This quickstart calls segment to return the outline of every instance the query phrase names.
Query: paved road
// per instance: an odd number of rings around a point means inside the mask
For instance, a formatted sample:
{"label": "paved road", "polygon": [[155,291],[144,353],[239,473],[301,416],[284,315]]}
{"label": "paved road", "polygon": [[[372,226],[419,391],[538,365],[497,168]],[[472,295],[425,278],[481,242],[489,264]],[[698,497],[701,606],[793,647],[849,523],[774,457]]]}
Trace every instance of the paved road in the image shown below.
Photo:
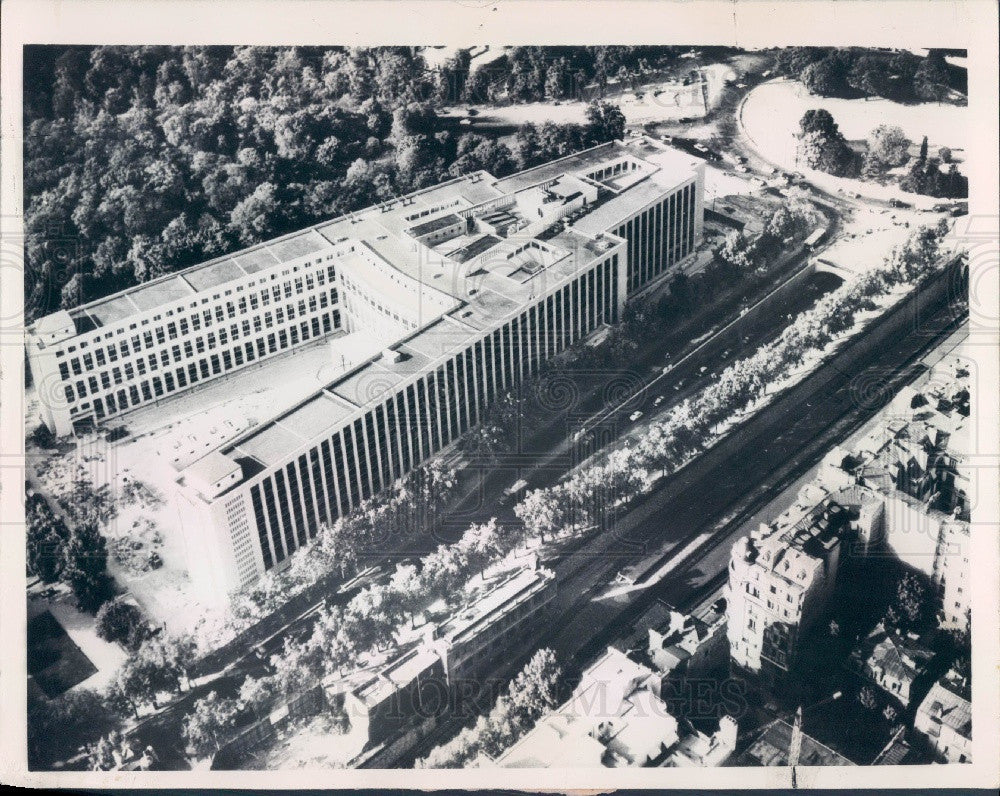
{"label": "paved road", "polygon": [[[724,580],[731,544],[745,532],[746,521],[806,472],[810,470],[834,442],[841,440],[877,413],[897,390],[926,372],[927,365],[917,360],[929,349],[954,333],[955,324],[949,309],[934,317],[936,336],[907,335],[873,352],[865,367],[852,374],[842,374],[784,412],[779,421],[742,446],[740,452],[698,472],[673,489],[665,488],[620,524],[614,547],[561,584],[566,613],[552,624],[559,629],[547,642],[565,660],[595,654],[620,630],[622,624],[658,598],[685,609]],[[595,575],[606,584],[623,565],[644,557],[626,553],[640,546],[650,551],[660,567],[655,577],[632,586],[612,584],[580,605],[579,595],[591,592]],[[886,379],[883,400],[859,404],[851,387],[853,381],[876,375]]]}
{"label": "paved road", "polygon": [[[516,670],[537,647],[552,647],[570,678],[616,638],[629,634],[629,627],[657,598],[688,612],[714,598],[725,582],[731,546],[763,512],[794,496],[795,485],[810,474],[830,446],[847,438],[871,420],[901,387],[918,379],[965,333],[949,308],[928,319],[920,335],[905,335],[873,351],[865,364],[852,374],[842,374],[786,410],[774,428],[762,428],[759,434],[741,445],[738,453],[713,462],[708,452],[699,461],[703,466],[686,470],[619,521],[614,533],[604,534],[554,565],[560,581],[556,612],[543,633],[525,641],[522,649],[512,649],[504,668]],[[625,566],[647,558],[659,565],[654,576],[631,585],[615,583],[615,575]],[[881,400],[859,404],[851,387],[852,382],[875,374],[885,380]],[[445,722],[402,762],[407,765],[456,733],[462,722]]]}

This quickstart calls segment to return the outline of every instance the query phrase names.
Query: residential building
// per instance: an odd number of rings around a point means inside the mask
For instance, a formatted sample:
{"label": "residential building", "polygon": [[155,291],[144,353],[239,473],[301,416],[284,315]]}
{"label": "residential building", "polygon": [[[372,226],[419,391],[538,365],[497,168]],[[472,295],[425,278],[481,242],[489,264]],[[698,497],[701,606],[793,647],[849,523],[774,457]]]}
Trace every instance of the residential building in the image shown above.
{"label": "residential building", "polygon": [[927,667],[933,656],[933,652],[921,643],[918,635],[903,635],[898,629],[888,630],[879,622],[851,655],[850,662],[853,668],[905,706],[910,703],[915,688],[919,686],[919,680],[926,675]]}
{"label": "residential building", "polygon": [[850,512],[835,501],[825,500],[812,507],[794,506],[770,525],[762,524],[756,532],[737,541],[731,553],[727,591],[727,631],[732,662],[741,669],[771,682],[780,680],[797,662],[802,636],[826,616],[837,576],[842,538],[852,530]]}
{"label": "residential building", "polygon": [[957,763],[971,762],[971,704],[967,681],[952,670],[935,683],[919,706],[914,719],[914,728],[926,741],[940,762]]}
{"label": "residential building", "polygon": [[444,685],[445,677],[440,656],[434,651],[421,646],[411,649],[396,657],[387,664],[359,678],[355,675],[352,679],[357,682],[349,689],[343,691],[343,708],[350,726],[348,735],[356,756],[366,749],[390,742],[426,718],[438,718],[447,704],[447,693]]}
{"label": "residential building", "polygon": [[648,665],[660,674],[665,685],[668,679],[697,678],[709,674],[726,663],[728,656],[728,644],[726,633],[725,600],[720,600],[719,605],[710,607],[696,616],[686,615],[659,600],[653,603],[634,624],[632,633],[615,642],[614,646],[644,665]]}
{"label": "residential building", "polygon": [[660,766],[665,764],[669,752],[678,742],[678,723],[659,696],[659,676],[652,670],[633,661],[619,650],[609,647],[605,653],[583,673],[579,685],[570,699],[551,714],[545,716],[513,746],[491,763],[499,768],[579,768]]}
{"label": "residential building", "polygon": [[973,472],[967,463],[970,440],[968,424],[970,398],[968,364],[954,354],[938,362],[923,385],[903,388],[883,413],[879,425],[850,451],[839,446],[831,450],[823,460],[814,488],[826,491],[842,504],[858,507],[868,526],[867,537],[857,540],[864,555],[872,546],[881,548],[929,578],[939,600],[939,627],[967,631],[970,619],[969,510]]}
{"label": "residential building", "polygon": [[[178,508],[185,533],[190,573],[205,601],[222,602],[270,569],[285,566],[291,553],[310,542],[321,525],[334,521],[447,446],[479,421],[490,402],[500,393],[537,372],[542,363],[620,317],[627,296],[650,285],[691,255],[701,230],[702,166],[644,137],[625,143],[607,144],[498,181],[481,172],[313,228],[307,234],[328,243],[337,280],[340,320],[347,332],[383,335],[383,352],[361,362],[291,408],[230,440],[215,452],[209,465],[194,463],[179,474]],[[203,472],[230,471],[219,458],[229,458],[240,470],[235,479],[206,483]]]}
{"label": "residential building", "polygon": [[673,767],[716,767],[724,765],[730,758],[735,750],[738,738],[738,725],[736,719],[727,715],[720,719],[718,730],[710,735],[694,729],[682,737],[667,761],[667,765]]}

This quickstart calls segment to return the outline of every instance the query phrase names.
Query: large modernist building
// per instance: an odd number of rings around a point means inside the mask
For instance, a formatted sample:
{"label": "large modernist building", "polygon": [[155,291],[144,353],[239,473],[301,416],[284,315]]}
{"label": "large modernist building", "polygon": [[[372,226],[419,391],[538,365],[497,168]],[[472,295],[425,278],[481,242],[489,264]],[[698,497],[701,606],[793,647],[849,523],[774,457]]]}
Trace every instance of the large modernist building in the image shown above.
{"label": "large modernist building", "polygon": [[478,172],[171,275],[81,307],[42,318],[29,329],[28,358],[42,401],[42,419],[56,434],[70,433],[76,424],[103,420],[337,331],[375,339],[381,353],[359,363],[281,415],[259,425],[189,466],[180,475],[182,512],[188,529],[192,576],[219,599],[248,584],[311,540],[320,525],[334,520],[438,452],[479,421],[484,408],[501,391],[537,371],[540,364],[619,317],[626,299],[648,288],[692,255],[702,229],[703,164],[647,138],[605,144],[500,180]]}

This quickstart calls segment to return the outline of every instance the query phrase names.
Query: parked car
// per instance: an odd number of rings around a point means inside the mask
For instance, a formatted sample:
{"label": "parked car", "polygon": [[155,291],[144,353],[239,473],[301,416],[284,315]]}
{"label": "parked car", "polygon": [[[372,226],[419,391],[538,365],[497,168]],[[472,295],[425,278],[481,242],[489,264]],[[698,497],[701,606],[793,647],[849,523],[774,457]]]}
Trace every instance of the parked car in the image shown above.
{"label": "parked car", "polygon": [[637,410],[629,415],[629,419],[632,423],[637,420],[643,416],[643,411]]}
{"label": "parked car", "polygon": [[664,396],[662,395],[658,395],[654,401],[654,406],[659,406],[664,400]]}

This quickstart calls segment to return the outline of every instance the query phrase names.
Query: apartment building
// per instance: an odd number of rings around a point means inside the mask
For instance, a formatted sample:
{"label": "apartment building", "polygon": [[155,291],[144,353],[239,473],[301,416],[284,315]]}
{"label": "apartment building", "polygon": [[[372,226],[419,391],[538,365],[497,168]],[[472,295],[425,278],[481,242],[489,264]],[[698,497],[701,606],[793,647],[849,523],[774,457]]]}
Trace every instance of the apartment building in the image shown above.
{"label": "apartment building", "polygon": [[[385,347],[281,414],[232,439],[180,473],[178,503],[189,553],[190,574],[207,600],[221,602],[271,568],[283,566],[294,551],[309,543],[321,525],[334,521],[447,446],[479,421],[491,400],[536,372],[544,362],[620,318],[632,282],[644,289],[658,276],[630,261],[628,251],[674,265],[689,257],[700,234],[702,166],[648,139],[604,145],[500,181],[480,172],[310,229],[330,245],[336,271],[340,320],[346,331],[378,336]],[[675,212],[627,226],[653,207],[652,193],[675,205]],[[664,227],[650,232],[648,220],[659,218]],[[613,233],[625,226],[629,239]]]}
{"label": "apartment building", "polygon": [[653,670],[634,661],[617,649],[610,647],[597,661],[585,670],[571,699],[538,722],[535,727],[494,761],[483,760],[484,764],[504,768],[613,768],[663,766],[678,741],[678,723],[660,697],[660,678]]}
{"label": "apartment building", "polygon": [[948,356],[935,366],[924,384],[904,387],[880,416],[882,421],[849,451],[839,446],[824,457],[814,488],[825,491],[843,505],[859,509],[863,522],[867,517],[868,541],[929,578],[938,599],[939,627],[967,631],[970,617],[969,515],[974,473],[967,460],[970,449],[969,413],[970,401],[968,363],[958,356]]}
{"label": "apartment building", "polygon": [[727,590],[728,634],[732,662],[745,671],[759,676],[767,682],[779,682],[795,664],[800,653],[800,639],[825,616],[836,581],[843,538],[851,528],[850,513],[835,501],[825,500],[813,507],[793,506],[771,525],[762,524],[757,531],[737,541],[731,552]]}

